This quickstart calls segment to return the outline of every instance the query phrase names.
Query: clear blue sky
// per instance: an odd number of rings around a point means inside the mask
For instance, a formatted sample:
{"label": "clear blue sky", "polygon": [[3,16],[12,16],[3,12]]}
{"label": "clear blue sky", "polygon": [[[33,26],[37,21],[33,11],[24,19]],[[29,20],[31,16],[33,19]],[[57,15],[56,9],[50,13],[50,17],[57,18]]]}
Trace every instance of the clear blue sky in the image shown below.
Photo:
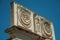
{"label": "clear blue sky", "polygon": [[54,24],[55,32],[56,40],[60,40],[60,0],[0,0],[0,40],[5,40],[10,37],[9,36],[8,34],[4,32],[5,29],[10,27],[10,2],[14,1],[21,4],[31,10],[42,16],[43,16],[48,19],[52,21]]}

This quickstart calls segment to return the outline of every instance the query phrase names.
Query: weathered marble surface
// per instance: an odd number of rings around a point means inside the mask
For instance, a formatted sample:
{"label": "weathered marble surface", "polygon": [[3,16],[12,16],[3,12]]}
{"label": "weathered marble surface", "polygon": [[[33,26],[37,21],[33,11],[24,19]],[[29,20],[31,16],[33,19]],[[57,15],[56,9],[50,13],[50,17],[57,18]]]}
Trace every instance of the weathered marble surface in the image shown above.
{"label": "weathered marble surface", "polygon": [[11,26],[16,25],[14,26],[25,28],[23,29],[29,30],[34,33],[46,38],[48,38],[45,40],[55,40],[55,36],[54,31],[53,23],[47,19],[39,15],[34,12],[33,12],[30,10],[15,2],[11,3]]}

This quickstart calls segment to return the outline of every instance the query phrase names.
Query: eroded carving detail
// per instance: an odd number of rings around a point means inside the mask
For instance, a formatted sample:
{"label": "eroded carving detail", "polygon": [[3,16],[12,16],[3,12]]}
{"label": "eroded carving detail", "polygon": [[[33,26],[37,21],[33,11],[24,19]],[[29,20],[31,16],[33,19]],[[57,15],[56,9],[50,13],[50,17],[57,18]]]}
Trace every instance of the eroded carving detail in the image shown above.
{"label": "eroded carving detail", "polygon": [[40,25],[41,27],[40,22],[40,17],[38,15],[34,14],[34,22],[35,30],[36,34],[38,32],[40,32]]}
{"label": "eroded carving detail", "polygon": [[41,27],[42,29],[42,35],[47,38],[52,38],[52,30],[49,22],[43,22],[43,26]]}
{"label": "eroded carving detail", "polygon": [[21,8],[20,11],[20,13],[18,15],[18,19],[23,26],[27,28],[29,28],[31,24],[31,20],[30,15],[31,15],[29,11],[28,13],[28,11]]}

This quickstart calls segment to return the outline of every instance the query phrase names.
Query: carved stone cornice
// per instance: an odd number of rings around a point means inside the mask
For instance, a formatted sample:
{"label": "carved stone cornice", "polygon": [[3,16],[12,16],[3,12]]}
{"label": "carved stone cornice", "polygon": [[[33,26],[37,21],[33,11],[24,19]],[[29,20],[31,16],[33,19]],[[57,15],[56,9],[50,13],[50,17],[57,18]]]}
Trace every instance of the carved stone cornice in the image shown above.
{"label": "carved stone cornice", "polygon": [[33,39],[34,40],[43,40],[47,39],[43,37],[35,33],[34,33],[27,29],[21,28],[17,26],[13,26],[9,28],[4,31],[9,34],[10,34],[10,39],[7,40],[11,40],[17,36],[13,35],[16,33],[22,34]]}

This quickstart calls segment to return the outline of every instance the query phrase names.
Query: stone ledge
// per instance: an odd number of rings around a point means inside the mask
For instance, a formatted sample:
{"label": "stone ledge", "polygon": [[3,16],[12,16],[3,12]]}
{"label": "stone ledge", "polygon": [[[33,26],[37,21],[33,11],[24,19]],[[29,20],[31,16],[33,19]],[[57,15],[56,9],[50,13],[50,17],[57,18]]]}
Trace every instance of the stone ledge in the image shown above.
{"label": "stone ledge", "polygon": [[33,40],[45,40],[47,38],[42,37],[39,35],[32,32],[27,29],[24,29],[17,26],[13,26],[11,27],[6,29],[5,32],[9,34],[11,38],[7,40],[10,40],[16,37],[15,36],[14,34],[17,33],[22,34],[29,37],[33,38]]}

